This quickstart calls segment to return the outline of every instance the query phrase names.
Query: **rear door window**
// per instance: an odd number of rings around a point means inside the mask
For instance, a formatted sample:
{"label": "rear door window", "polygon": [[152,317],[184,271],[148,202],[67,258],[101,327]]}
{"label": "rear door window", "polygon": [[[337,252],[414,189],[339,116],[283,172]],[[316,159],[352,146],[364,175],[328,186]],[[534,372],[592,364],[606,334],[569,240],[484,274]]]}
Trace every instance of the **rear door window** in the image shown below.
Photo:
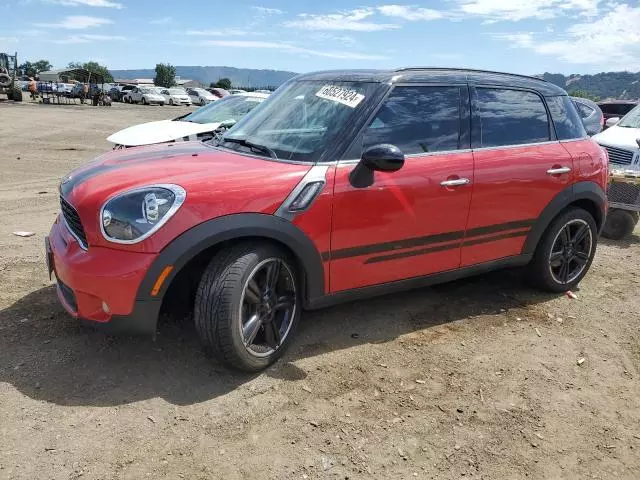
{"label": "rear door window", "polygon": [[365,148],[378,144],[386,143],[395,145],[407,155],[443,151],[456,150],[460,148],[461,102],[459,87],[435,86],[399,86],[394,89],[386,100],[365,132],[363,143]]}
{"label": "rear door window", "polygon": [[576,106],[581,117],[582,118],[584,119],[588,118],[594,113],[594,109],[593,109],[588,106],[578,102],[574,102]]}
{"label": "rear door window", "polygon": [[567,96],[545,97],[555,128],[556,135],[559,140],[567,140],[583,138],[587,135],[575,103]]}
{"label": "rear door window", "polygon": [[550,140],[550,132],[548,116],[545,106],[540,96],[532,92],[525,91],[482,87],[477,89],[477,99],[476,103],[480,126],[479,132],[480,136],[479,142],[481,147],[496,147],[544,142]]}

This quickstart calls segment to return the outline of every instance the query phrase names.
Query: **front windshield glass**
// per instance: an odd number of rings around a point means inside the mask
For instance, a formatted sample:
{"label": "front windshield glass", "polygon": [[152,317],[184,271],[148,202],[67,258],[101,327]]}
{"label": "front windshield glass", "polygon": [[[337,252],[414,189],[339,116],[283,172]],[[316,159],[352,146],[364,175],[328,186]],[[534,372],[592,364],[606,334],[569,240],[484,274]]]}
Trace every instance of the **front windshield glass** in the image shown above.
{"label": "front windshield glass", "polygon": [[260,97],[240,96],[229,96],[200,108],[180,120],[203,124],[208,123],[223,123],[231,125],[234,124],[261,103],[265,99]]}
{"label": "front windshield glass", "polygon": [[178,88],[172,88],[168,90],[171,95],[186,95],[186,91],[182,89]]}
{"label": "front windshield glass", "polygon": [[315,162],[323,159],[323,154],[333,147],[338,136],[350,122],[354,121],[358,112],[363,108],[380,84],[359,82],[306,81],[302,80],[284,85],[257,110],[237,124],[222,140],[220,144],[226,148],[242,151],[248,149],[254,153],[258,150],[262,150],[261,155],[288,160]]}
{"label": "front windshield glass", "polygon": [[150,87],[143,87],[139,88],[140,92],[146,94],[152,94],[157,93],[156,90]]}
{"label": "front windshield glass", "polygon": [[633,109],[625,116],[623,118],[617,125],[621,127],[634,128],[640,128],[640,104]]}

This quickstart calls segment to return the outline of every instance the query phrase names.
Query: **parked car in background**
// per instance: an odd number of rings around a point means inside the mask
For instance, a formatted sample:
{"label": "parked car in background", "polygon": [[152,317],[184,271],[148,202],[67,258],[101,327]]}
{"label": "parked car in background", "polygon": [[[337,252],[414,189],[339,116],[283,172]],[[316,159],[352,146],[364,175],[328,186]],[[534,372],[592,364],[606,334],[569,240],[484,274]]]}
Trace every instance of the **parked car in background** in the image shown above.
{"label": "parked car in background", "polygon": [[604,117],[602,112],[596,103],[588,99],[580,97],[571,97],[576,107],[586,131],[588,135],[592,136],[601,132],[604,126]]}
{"label": "parked car in background", "polygon": [[62,211],[45,242],[50,275],[56,273],[58,298],[70,315],[106,328],[125,328],[154,335],[161,306],[193,307],[194,325],[203,344],[226,365],[247,371],[260,371],[276,361],[290,344],[303,310],[443,282],[504,267],[526,266],[529,280],[541,290],[559,293],[574,289],[590,269],[606,212],[607,163],[605,151],[587,135],[572,101],[563,89],[537,78],[470,70],[417,68],[388,71],[328,71],[297,76],[215,141],[165,144],[107,153],[64,178],[60,186]]}
{"label": "parked car in background", "polygon": [[146,86],[142,86],[138,87],[135,87],[127,92],[122,99],[126,103],[141,103],[145,105],[156,104],[163,106],[165,103],[165,99],[156,89],[156,87]]}
{"label": "parked car in background", "polygon": [[246,90],[238,89],[232,89],[228,91],[231,95],[235,95],[243,93],[246,93]]}
{"label": "parked car in background", "polygon": [[206,90],[201,88],[188,88],[187,91],[193,104],[196,105],[205,105],[210,102],[216,101],[219,98]]}
{"label": "parked car in background", "polygon": [[219,88],[209,88],[208,91],[210,92],[218,98],[223,98],[231,94],[230,93],[230,92],[225,89]]}
{"label": "parked car in background", "polygon": [[170,120],[155,121],[132,126],[119,131],[106,139],[114,145],[113,149],[169,142],[211,139],[216,132],[229,128],[266,99],[269,95],[252,93],[229,96],[223,99],[208,104],[189,114]]}
{"label": "parked car in background", "polygon": [[110,90],[112,100],[120,102],[124,102],[124,96],[130,91],[137,87],[134,85],[116,85],[115,87]]}
{"label": "parked car in background", "polygon": [[256,93],[260,93],[271,94],[272,92],[271,90],[263,89],[258,89],[260,90],[255,90]]}
{"label": "parked car in background", "polygon": [[617,117],[611,117],[608,121],[611,127],[593,137],[593,138],[608,151],[610,163],[614,166],[619,167],[636,169],[640,169],[640,104],[634,108],[621,119]]}
{"label": "parked car in background", "polygon": [[603,101],[597,103],[603,113],[605,121],[604,130],[610,126],[606,122],[611,118],[617,117],[618,118],[622,118],[635,107],[639,103],[636,101],[628,101],[623,100],[619,101]]}
{"label": "parked car in background", "polygon": [[[74,84],[72,89],[69,95],[74,98],[81,98],[84,93],[84,83],[80,82]],[[90,98],[97,94],[101,92],[101,88],[96,84],[89,84],[89,88],[88,97]]]}
{"label": "parked car in background", "polygon": [[183,88],[175,87],[170,88],[164,88],[160,89],[160,94],[163,95],[166,104],[173,106],[174,105],[191,105],[192,103],[191,99],[187,92]]}

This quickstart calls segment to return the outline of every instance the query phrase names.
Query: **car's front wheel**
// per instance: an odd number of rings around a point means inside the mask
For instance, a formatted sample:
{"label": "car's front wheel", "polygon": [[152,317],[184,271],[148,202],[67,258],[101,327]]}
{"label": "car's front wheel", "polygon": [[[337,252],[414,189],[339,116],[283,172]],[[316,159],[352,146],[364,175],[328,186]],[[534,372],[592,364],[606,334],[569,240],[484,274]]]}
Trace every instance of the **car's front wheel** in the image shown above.
{"label": "car's front wheel", "polygon": [[543,290],[558,293],[570,290],[576,286],[588,272],[596,252],[597,240],[597,227],[594,219],[590,213],[581,208],[573,207],[560,214],[547,229],[539,242],[532,261],[529,267],[530,279],[534,285]]}
{"label": "car's front wheel", "polygon": [[231,367],[250,372],[262,370],[274,362],[280,357],[291,340],[301,313],[300,295],[295,264],[286,252],[277,246],[255,242],[251,242],[220,251],[210,262],[202,277],[196,294],[194,316],[196,328],[203,342],[220,361]]}

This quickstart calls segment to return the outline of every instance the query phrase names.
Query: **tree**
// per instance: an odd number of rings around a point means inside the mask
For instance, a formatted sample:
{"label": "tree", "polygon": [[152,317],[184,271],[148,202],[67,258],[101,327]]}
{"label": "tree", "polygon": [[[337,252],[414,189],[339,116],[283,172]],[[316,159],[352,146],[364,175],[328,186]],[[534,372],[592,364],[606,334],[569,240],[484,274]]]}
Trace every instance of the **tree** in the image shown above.
{"label": "tree", "polygon": [[26,61],[18,67],[18,68],[22,74],[31,77],[36,77],[40,72],[47,71],[52,69],[51,63],[47,60],[42,59],[35,62]]}
{"label": "tree", "polygon": [[594,95],[587,91],[583,90],[575,90],[568,92],[570,96],[584,98],[591,100],[595,102],[599,101],[600,99],[598,96]]}
{"label": "tree", "polygon": [[175,67],[169,64],[158,63],[155,68],[156,75],[154,79],[154,85],[169,88],[175,85],[176,83],[175,81],[176,71]]}
{"label": "tree", "polygon": [[210,87],[213,88],[221,88],[223,89],[228,90],[232,88],[232,83],[230,79],[228,78],[221,78],[216,82],[211,84]]}
{"label": "tree", "polygon": [[[113,77],[107,68],[107,67],[101,65],[94,61],[90,61],[85,63],[77,62],[72,62],[68,64],[68,68],[72,69],[73,68],[84,69],[97,74],[102,75],[105,83],[113,82]],[[76,80],[80,81],[84,80],[81,78],[76,78]]]}

